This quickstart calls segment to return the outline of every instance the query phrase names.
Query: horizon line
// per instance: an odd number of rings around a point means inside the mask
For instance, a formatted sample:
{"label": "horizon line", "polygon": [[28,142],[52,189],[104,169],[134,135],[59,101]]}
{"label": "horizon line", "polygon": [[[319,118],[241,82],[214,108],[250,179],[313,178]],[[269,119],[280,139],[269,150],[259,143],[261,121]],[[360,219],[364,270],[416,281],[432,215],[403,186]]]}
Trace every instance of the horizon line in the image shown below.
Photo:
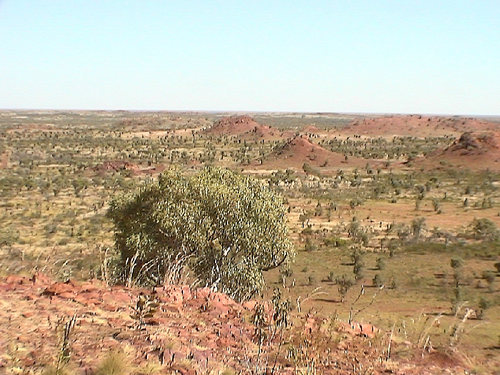
{"label": "horizon line", "polygon": [[409,116],[413,115],[432,116],[450,116],[465,117],[469,116],[480,117],[500,117],[500,113],[496,114],[459,113],[414,112],[385,112],[335,111],[293,111],[271,110],[217,110],[195,109],[117,109],[89,108],[24,108],[0,108],[0,112],[11,111],[23,111],[27,112],[32,111],[69,112],[130,112],[177,113],[202,113],[217,114],[221,113],[238,114],[306,114],[329,115],[354,115],[375,116],[394,115]]}

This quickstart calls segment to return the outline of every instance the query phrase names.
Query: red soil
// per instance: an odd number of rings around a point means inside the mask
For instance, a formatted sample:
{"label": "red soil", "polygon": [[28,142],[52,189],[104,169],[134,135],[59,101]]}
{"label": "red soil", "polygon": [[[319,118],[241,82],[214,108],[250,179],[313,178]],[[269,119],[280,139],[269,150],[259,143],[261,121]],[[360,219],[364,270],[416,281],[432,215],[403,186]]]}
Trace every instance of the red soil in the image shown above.
{"label": "red soil", "polygon": [[6,151],[0,155],[0,169],[6,169],[9,167],[10,153],[9,151]]}
{"label": "red soil", "polygon": [[425,116],[419,115],[396,115],[392,116],[386,116],[356,120],[342,130],[343,133],[376,136],[383,136],[394,135],[423,137],[428,136],[439,136],[453,134],[457,134],[469,131],[491,131],[500,129],[500,123],[490,122],[473,118],[458,117]]}
{"label": "red soil", "polygon": [[315,133],[320,133],[321,131],[320,129],[313,125],[308,125],[301,131],[304,133],[312,133],[317,134]]}

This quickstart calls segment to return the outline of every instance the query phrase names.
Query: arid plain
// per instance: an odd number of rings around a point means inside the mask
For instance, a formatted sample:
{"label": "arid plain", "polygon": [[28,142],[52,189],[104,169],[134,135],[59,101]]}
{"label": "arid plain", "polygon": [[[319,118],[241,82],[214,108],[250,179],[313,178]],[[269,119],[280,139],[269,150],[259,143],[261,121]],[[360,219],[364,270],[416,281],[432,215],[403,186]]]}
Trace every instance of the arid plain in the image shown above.
{"label": "arid plain", "polygon": [[[71,328],[72,370],[84,373],[103,367],[103,355],[110,349],[121,349],[106,360],[127,362],[141,373],[221,374],[242,373],[339,374],[398,373],[494,373],[500,366],[500,119],[415,115],[369,115],[325,113],[215,113],[92,111],[0,111],[0,338],[0,372],[37,373],[58,360],[64,350],[64,328]],[[292,267],[285,272],[276,269],[266,273],[267,290],[261,300],[270,301],[279,287],[281,299],[291,302],[290,326],[285,329],[270,324],[266,344],[256,343],[255,300],[240,304],[219,293],[190,289],[188,275],[184,285],[160,286],[154,290],[110,285],[105,269],[114,245],[112,222],[105,216],[112,196],[135,189],[174,165],[188,175],[207,165],[221,166],[252,176],[285,196],[289,232],[298,253]],[[267,302],[264,314],[273,322],[273,303]],[[154,301],[149,312],[139,301]]]}

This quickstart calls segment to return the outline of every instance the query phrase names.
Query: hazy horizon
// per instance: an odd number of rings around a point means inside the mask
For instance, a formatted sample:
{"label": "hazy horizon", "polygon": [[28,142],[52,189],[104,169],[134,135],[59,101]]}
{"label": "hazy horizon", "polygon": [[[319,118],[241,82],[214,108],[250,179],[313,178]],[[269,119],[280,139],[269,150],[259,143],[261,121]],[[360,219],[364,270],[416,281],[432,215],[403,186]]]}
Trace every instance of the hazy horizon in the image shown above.
{"label": "hazy horizon", "polygon": [[321,1],[311,3],[303,1],[288,2],[194,1],[188,3],[128,1],[87,2],[82,0],[41,2],[22,0],[0,0],[0,108],[7,110],[99,110],[264,113],[413,114],[484,116],[500,116],[500,25],[500,3],[495,1],[407,1],[353,2]]}

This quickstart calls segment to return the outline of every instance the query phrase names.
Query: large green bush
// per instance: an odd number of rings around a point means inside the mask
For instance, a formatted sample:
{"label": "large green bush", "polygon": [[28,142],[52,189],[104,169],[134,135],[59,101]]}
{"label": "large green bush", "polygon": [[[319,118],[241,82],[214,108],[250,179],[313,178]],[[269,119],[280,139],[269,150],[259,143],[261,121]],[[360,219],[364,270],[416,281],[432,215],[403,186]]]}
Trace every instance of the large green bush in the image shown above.
{"label": "large green bush", "polygon": [[247,299],[262,291],[264,284],[263,271],[289,263],[294,255],[294,249],[287,236],[286,211],[281,197],[255,179],[237,174],[229,170],[207,167],[195,175],[187,176],[176,170],[169,170],[160,175],[158,180],[146,183],[138,192],[118,197],[112,200],[108,214],[115,224],[115,241],[121,257],[120,268],[143,284],[161,282],[166,274],[182,267],[188,267],[200,284],[228,294],[238,300]]}

